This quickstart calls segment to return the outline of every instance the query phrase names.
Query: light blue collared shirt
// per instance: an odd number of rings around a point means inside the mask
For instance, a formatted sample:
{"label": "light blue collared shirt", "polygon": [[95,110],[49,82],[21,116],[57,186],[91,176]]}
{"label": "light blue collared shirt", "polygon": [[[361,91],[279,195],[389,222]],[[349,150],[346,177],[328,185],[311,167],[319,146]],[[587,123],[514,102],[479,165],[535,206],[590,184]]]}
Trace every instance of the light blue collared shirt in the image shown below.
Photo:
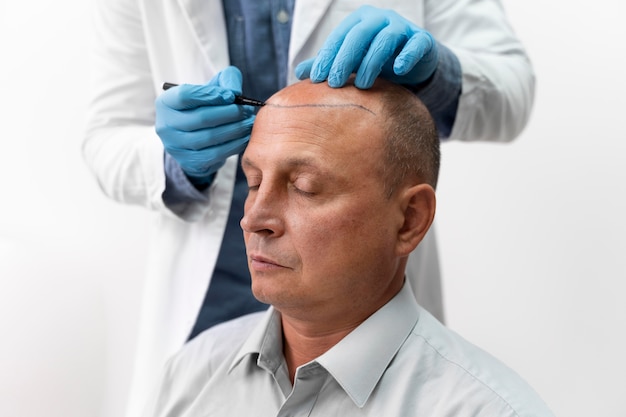
{"label": "light blue collared shirt", "polygon": [[280,313],[271,308],[266,312],[256,313],[213,327],[186,345],[180,353],[170,360],[155,399],[150,404],[146,416],[206,417],[211,416],[305,416],[314,417],[343,416],[423,416],[545,417],[554,416],[536,393],[518,375],[489,354],[466,341],[440,323],[416,303],[409,285],[405,284],[404,288],[389,302],[323,355],[297,369],[293,386],[283,356],[282,333]]}

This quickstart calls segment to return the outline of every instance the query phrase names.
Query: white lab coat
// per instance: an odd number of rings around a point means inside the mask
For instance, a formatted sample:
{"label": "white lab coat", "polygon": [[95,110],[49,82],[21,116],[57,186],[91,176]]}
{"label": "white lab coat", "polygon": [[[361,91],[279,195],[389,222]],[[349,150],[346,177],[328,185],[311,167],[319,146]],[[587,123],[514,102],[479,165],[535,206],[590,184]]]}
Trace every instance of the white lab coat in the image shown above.
{"label": "white lab coat", "polygon": [[[157,378],[166,359],[184,344],[198,313],[213,271],[227,220],[238,159],[232,156],[219,172],[209,191],[210,205],[191,204],[180,218],[166,208],[161,197],[165,187],[162,145],[154,130],[154,102],[163,82],[186,83],[204,83],[229,64],[226,28],[223,19],[222,0],[96,0],[94,11],[95,32],[92,95],[83,150],[85,160],[105,193],[116,201],[144,206],[158,213],[146,278],[129,416],[137,415],[147,391]],[[505,141],[513,139],[525,126],[532,106],[535,78],[525,52],[509,27],[498,0],[369,0],[369,4],[383,8],[390,8],[431,32],[434,37],[454,51],[460,60],[463,72],[463,89],[451,139]],[[364,2],[356,0],[296,0],[289,54],[289,83],[294,82],[293,69],[301,60],[313,57],[331,30],[345,17]],[[421,304],[437,315],[442,315],[438,263],[433,232],[411,258],[408,272]]]}

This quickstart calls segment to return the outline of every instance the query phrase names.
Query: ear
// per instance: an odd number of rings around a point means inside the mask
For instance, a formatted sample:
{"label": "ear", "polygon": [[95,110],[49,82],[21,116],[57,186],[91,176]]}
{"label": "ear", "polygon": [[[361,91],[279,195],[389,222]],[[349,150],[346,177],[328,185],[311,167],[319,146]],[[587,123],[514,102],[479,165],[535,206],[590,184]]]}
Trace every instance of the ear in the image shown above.
{"label": "ear", "polygon": [[436,206],[436,200],[434,188],[428,184],[422,183],[410,187],[404,190],[401,199],[404,215],[404,222],[398,233],[396,252],[399,256],[407,256],[414,250],[424,237],[432,224],[434,218]]}

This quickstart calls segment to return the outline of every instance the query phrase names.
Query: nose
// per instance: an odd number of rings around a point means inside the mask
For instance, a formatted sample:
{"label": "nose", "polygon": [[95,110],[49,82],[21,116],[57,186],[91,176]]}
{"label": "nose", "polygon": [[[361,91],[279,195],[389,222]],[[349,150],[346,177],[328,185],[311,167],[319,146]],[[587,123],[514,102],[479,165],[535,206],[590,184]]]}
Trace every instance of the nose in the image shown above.
{"label": "nose", "polygon": [[244,215],[240,222],[241,227],[245,233],[252,233],[275,237],[282,235],[284,230],[282,218],[283,212],[279,193],[268,187],[261,186],[256,190],[251,190],[246,199],[244,207]]}

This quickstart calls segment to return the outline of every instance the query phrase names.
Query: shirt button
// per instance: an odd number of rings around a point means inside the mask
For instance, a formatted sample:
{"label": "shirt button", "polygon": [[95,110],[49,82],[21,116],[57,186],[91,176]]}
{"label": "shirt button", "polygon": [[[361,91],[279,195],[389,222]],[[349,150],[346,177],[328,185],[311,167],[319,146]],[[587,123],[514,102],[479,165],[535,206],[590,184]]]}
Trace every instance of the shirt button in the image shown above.
{"label": "shirt button", "polygon": [[287,11],[283,9],[282,9],[277,13],[276,18],[279,23],[284,24],[288,22],[289,20],[289,15]]}

